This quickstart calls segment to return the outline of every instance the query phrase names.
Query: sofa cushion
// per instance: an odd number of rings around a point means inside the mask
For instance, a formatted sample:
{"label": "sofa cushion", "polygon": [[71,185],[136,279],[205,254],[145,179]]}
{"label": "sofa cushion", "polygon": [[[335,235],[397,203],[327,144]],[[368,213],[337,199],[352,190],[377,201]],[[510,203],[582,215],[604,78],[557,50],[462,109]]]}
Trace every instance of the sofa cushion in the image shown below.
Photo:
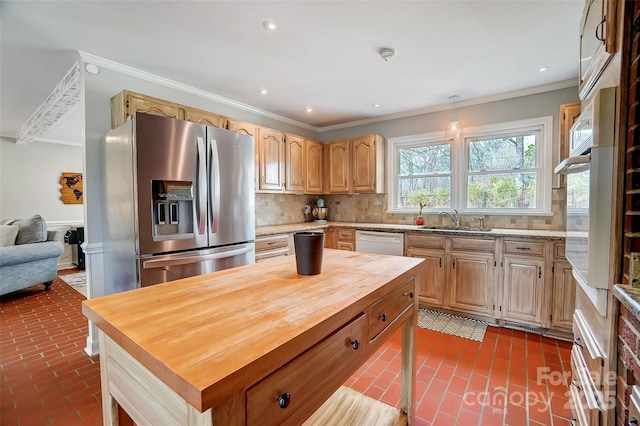
{"label": "sofa cushion", "polygon": [[41,216],[36,214],[32,217],[24,219],[4,220],[1,224],[8,225],[19,225],[18,233],[15,242],[16,245],[29,244],[47,241],[47,230],[46,221]]}
{"label": "sofa cushion", "polygon": [[19,225],[15,224],[16,225],[0,225],[0,247],[4,247],[11,246],[15,245],[16,239],[17,234],[19,229]]}

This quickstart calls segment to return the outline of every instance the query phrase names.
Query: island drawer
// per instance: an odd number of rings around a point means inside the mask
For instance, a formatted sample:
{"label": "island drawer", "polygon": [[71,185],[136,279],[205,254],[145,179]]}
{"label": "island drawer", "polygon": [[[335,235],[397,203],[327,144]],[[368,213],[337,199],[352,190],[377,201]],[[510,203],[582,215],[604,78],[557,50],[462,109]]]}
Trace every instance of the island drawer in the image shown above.
{"label": "island drawer", "polygon": [[577,349],[581,363],[585,366],[590,376],[594,378],[594,383],[597,389],[601,389],[603,384],[602,381],[604,358],[598,345],[593,337],[590,327],[582,314],[581,310],[575,309],[573,316],[573,324],[574,340],[573,349]]}
{"label": "island drawer", "polygon": [[406,236],[406,247],[416,247],[434,249],[445,249],[445,237],[439,236],[435,236],[412,233],[408,233]]}
{"label": "island drawer", "polygon": [[[300,424],[319,407],[342,384],[349,378],[355,367],[367,359],[367,316],[363,313],[322,341],[286,364],[250,388],[246,391],[247,425],[261,425]],[[309,369],[309,365],[318,367]]]}
{"label": "island drawer", "polygon": [[504,254],[519,254],[540,256],[544,256],[545,250],[545,242],[518,241],[504,241]]}
{"label": "island drawer", "polygon": [[599,413],[601,406],[601,402],[599,398],[599,394],[586,367],[582,362],[582,357],[578,348],[574,346],[571,353],[571,368],[573,377],[570,387],[570,392],[572,403],[572,410],[574,417],[578,419],[579,424],[587,426],[594,424],[593,420],[599,418]]}
{"label": "island drawer", "polygon": [[373,339],[398,317],[405,309],[413,304],[415,299],[415,278],[411,279],[397,288],[387,296],[372,305],[370,310],[369,325],[369,339]]}

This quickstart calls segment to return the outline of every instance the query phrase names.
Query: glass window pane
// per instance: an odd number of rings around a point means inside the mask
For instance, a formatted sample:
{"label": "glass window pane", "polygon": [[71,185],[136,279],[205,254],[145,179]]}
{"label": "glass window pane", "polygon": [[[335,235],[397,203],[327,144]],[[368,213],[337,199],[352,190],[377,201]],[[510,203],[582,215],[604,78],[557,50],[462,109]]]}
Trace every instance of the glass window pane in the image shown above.
{"label": "glass window pane", "polygon": [[403,148],[399,149],[399,158],[400,162],[399,173],[400,176],[428,174],[435,173],[449,173],[451,169],[451,156],[449,143],[448,144],[432,145],[419,147]]}
{"label": "glass window pane", "polygon": [[398,207],[419,207],[420,202],[426,204],[426,208],[439,208],[450,207],[451,203],[451,176],[445,176],[441,177],[417,178],[399,178]]}
{"label": "glass window pane", "polygon": [[498,174],[474,176],[469,176],[467,192],[467,208],[514,208],[521,209],[536,208],[536,173],[506,173],[504,174]]}
{"label": "glass window pane", "polygon": [[469,171],[484,171],[534,168],[536,163],[536,146],[537,138],[536,134],[529,134],[495,139],[479,140],[469,142]]}

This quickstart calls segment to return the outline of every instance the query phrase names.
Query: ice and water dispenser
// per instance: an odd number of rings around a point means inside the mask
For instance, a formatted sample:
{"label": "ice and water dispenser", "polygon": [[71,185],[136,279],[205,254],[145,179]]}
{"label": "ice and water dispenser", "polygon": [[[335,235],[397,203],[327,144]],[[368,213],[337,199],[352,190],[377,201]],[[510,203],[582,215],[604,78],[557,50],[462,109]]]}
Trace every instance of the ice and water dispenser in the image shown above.
{"label": "ice and water dispenser", "polygon": [[180,181],[152,180],[153,218],[153,232],[154,240],[161,240],[175,237],[180,234],[191,234],[194,232],[193,223],[194,200],[193,195],[193,182],[189,181]]}

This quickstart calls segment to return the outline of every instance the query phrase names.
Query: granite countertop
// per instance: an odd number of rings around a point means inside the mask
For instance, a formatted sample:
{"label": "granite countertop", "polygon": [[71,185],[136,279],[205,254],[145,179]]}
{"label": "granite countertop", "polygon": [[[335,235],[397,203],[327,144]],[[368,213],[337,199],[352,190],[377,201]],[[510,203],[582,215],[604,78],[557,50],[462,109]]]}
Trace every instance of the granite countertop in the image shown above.
{"label": "granite countertop", "polygon": [[617,284],[613,286],[613,292],[616,298],[632,313],[637,317],[640,317],[640,288],[636,288],[626,285]]}
{"label": "granite countertop", "polygon": [[502,236],[513,237],[521,237],[547,239],[564,239],[567,234],[563,231],[529,230],[517,229],[492,229],[491,231],[469,230],[427,229],[420,225],[393,224],[379,223],[339,222],[327,222],[323,223],[313,222],[287,224],[257,227],[256,232],[257,237],[283,233],[306,231],[331,227],[346,228],[364,230],[399,232],[418,232],[457,235],[465,235],[498,237]]}

